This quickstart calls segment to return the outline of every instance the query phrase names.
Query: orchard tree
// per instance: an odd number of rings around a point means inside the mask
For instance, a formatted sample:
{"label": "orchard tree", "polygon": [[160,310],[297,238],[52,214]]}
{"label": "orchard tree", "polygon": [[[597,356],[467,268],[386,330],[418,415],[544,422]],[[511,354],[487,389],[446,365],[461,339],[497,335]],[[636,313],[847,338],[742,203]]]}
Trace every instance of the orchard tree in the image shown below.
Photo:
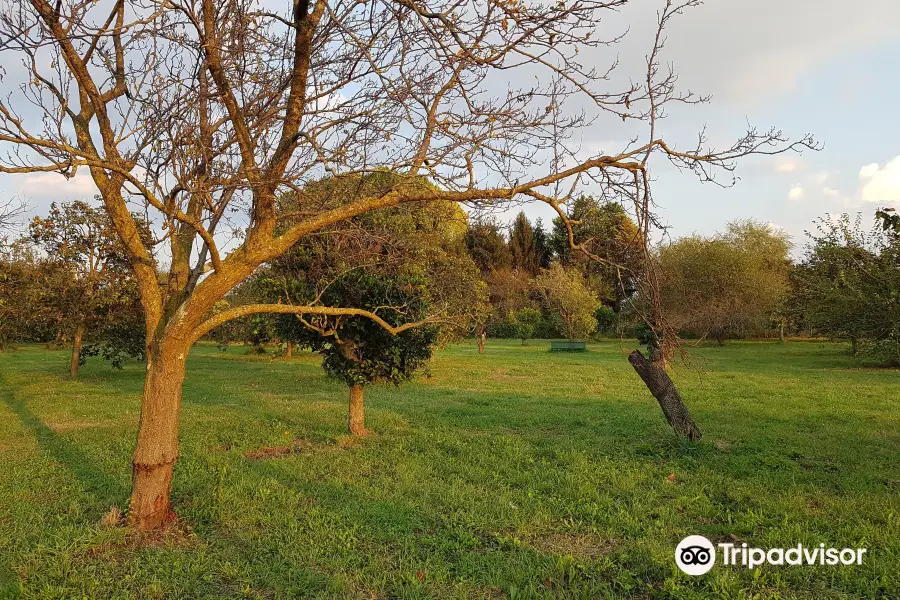
{"label": "orchard tree", "polygon": [[890,366],[900,366],[900,234],[878,223],[868,232],[863,229],[859,215],[854,221],[845,214],[836,219],[819,220],[816,233],[811,233],[807,254],[797,270],[800,291],[799,296],[806,324],[816,331],[836,339],[849,341],[853,355],[863,352]]}
{"label": "orchard tree", "polygon": [[[416,277],[427,283],[431,308],[435,316],[441,316],[439,343],[444,343],[467,335],[487,310],[487,289],[474,262],[469,255],[464,242],[467,220],[465,212],[455,203],[438,201],[422,205],[410,204],[370,211],[323,230],[323,235],[311,236],[301,241],[251,278],[249,288],[257,301],[300,304],[311,302],[335,280],[355,268],[362,267],[376,275]],[[388,192],[401,177],[395,173],[378,172],[356,178],[345,178],[340,181],[326,179],[304,187],[304,197],[336,205],[348,204],[356,197]],[[274,335],[289,344],[297,342],[290,334],[296,327],[296,320],[282,315],[274,318]],[[288,215],[297,213],[299,201],[296,196],[291,195],[279,201],[280,211]],[[423,177],[418,184],[428,188],[428,182]]]}
{"label": "orchard tree", "polygon": [[564,324],[564,333],[569,340],[588,337],[597,327],[595,312],[601,304],[595,293],[586,286],[583,275],[575,268],[567,269],[558,264],[554,264],[535,279],[535,286],[539,291],[547,308],[558,313]]}
{"label": "orchard tree", "polygon": [[[48,261],[57,262],[72,274],[63,285],[57,288],[49,301],[60,317],[59,325],[61,333],[72,340],[72,347],[69,373],[75,378],[82,363],[81,353],[85,335],[103,338],[102,331],[110,333],[104,353],[99,346],[91,354],[99,353],[119,364],[121,354],[135,355],[135,344],[127,342],[134,324],[142,320],[137,292],[127,254],[106,212],[80,200],[62,204],[52,203],[48,216],[44,218],[35,217],[29,227],[30,238],[46,253]],[[149,231],[139,217],[132,217],[138,232],[146,244],[150,237]],[[136,352],[138,356],[144,355],[142,350]],[[136,345],[143,346],[143,340]]]}
{"label": "orchard tree", "polygon": [[9,348],[20,342],[51,341],[59,330],[60,314],[55,307],[58,290],[68,289],[72,281],[72,271],[59,262],[49,260],[38,253],[28,239],[20,239],[0,248],[0,351]]}
{"label": "orchard tree", "polygon": [[525,307],[515,312],[514,317],[517,328],[518,336],[524,345],[527,339],[534,337],[541,325],[543,318],[542,313],[538,310],[533,308]]}
{"label": "orchard tree", "polygon": [[414,277],[380,275],[364,269],[356,269],[340,277],[322,293],[322,301],[328,306],[366,309],[392,327],[402,330],[394,334],[374,319],[352,315],[291,315],[301,326],[292,332],[292,338],[323,355],[322,367],[330,377],[343,382],[349,386],[348,432],[355,436],[368,434],[364,420],[364,387],[379,382],[399,385],[411,379],[430,357],[439,332],[437,326],[429,321],[431,311],[425,282]]}
{"label": "orchard tree", "polygon": [[[116,2],[24,0],[0,7],[0,56],[24,68],[5,73],[4,89],[15,90],[0,101],[0,173],[89,173],[132,265],[144,310],[147,368],[133,468],[129,520],[142,530],[159,527],[173,516],[170,500],[173,468],[178,457],[178,417],[186,359],[194,341],[228,320],[256,313],[378,316],[359,308],[259,304],[234,307],[212,314],[214,306],[254,271],[309,236],[372,209],[437,201],[495,204],[534,200],[546,203],[562,217],[571,193],[589,179],[635,202],[637,222],[645,239],[651,225],[650,159],[657,154],[706,180],[731,173],[740,157],[811,146],[809,136],[790,144],[778,130],[750,130],[724,150],[711,149],[702,135],[696,147],[678,146],[663,137],[660,118],[669,103],[703,100],[675,89],[675,73],[660,67],[663,31],[672,18],[699,0],[661,1],[658,27],[640,72],[612,78],[620,31],[604,36],[606,15],[617,16],[629,0],[577,0],[564,4],[479,0],[466,5],[423,0],[334,1],[314,0],[120,0]],[[338,178],[355,177],[381,168],[406,176],[388,191],[332,208],[311,204],[282,229],[277,199],[329,174]],[[639,142],[608,153],[578,158],[573,140],[584,125],[605,118],[645,128]],[[165,233],[157,242],[144,240],[129,207],[136,205]],[[420,175],[428,175],[433,189],[416,184]]]}
{"label": "orchard tree", "polygon": [[676,330],[689,332],[700,337],[710,337],[722,345],[728,336],[741,336],[768,328],[790,290],[789,272],[790,264],[788,255],[791,245],[784,233],[752,221],[737,221],[729,224],[725,233],[706,238],[696,235],[682,238],[661,248],[659,257],[662,273],[661,297],[667,317]]}

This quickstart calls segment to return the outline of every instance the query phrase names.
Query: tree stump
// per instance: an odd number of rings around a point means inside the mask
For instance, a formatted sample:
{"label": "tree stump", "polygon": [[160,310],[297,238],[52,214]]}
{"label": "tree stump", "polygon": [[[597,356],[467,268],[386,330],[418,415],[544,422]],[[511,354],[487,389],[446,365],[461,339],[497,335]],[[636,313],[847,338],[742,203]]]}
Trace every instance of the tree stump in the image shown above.
{"label": "tree stump", "polygon": [[684,436],[693,441],[697,441],[702,437],[702,433],[693,421],[674,383],[664,369],[657,366],[647,360],[639,350],[635,350],[627,357],[630,363],[658,402],[668,422],[678,434]]}

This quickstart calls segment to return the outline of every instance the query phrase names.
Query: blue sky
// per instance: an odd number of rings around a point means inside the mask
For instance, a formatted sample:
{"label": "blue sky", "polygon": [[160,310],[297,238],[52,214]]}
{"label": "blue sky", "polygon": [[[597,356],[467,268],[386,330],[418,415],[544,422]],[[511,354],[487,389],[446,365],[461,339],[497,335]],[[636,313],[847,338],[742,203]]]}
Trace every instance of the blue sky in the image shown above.
{"label": "blue sky", "polygon": [[[658,164],[654,193],[662,220],[671,226],[671,235],[709,234],[722,229],[728,220],[751,217],[784,228],[801,248],[815,219],[832,213],[863,211],[868,216],[880,205],[900,206],[900,112],[900,0],[859,0],[855,3],[832,0],[710,0],[672,23],[663,59],[674,64],[682,87],[713,96],[711,104],[677,110],[662,124],[662,138],[689,143],[704,124],[712,140],[725,142],[742,134],[748,122],[763,129],[774,125],[794,139],[810,131],[825,145],[823,151],[788,156],[751,158],[739,165],[737,186],[727,189],[701,184],[693,177]],[[5,198],[16,195],[26,198],[34,213],[43,213],[50,201],[92,196],[96,190],[85,171],[69,182],[54,174],[0,176],[0,193]],[[655,0],[637,0],[622,13],[621,20],[632,28],[618,49],[626,73],[640,77],[640,63],[647,49],[655,12],[663,4]],[[592,148],[614,143],[624,134],[612,127],[584,132],[584,145]],[[525,210],[531,216],[553,217],[548,207],[530,206]],[[598,56],[598,68],[607,59]]]}

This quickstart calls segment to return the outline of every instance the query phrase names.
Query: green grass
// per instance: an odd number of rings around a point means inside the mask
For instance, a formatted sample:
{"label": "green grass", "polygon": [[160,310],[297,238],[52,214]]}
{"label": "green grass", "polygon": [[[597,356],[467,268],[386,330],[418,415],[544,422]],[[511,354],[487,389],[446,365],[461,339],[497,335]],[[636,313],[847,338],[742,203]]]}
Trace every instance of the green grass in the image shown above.
{"label": "green grass", "polygon": [[[367,425],[376,433],[356,444],[344,437],[347,388],[325,380],[315,356],[302,355],[290,362],[201,346],[190,356],[181,415],[181,451],[172,492],[182,531],[142,541],[126,529],[98,524],[111,505],[125,506],[130,484],[130,458],[136,431],[143,367],[133,363],[120,373],[92,361],[76,383],[65,378],[67,354],[30,346],[0,355],[0,597],[52,598],[900,598],[900,372],[862,368],[835,345],[815,343],[737,343],[692,351],[695,370],[678,366],[675,378],[705,437],[698,445],[677,441],[656,404],[626,361],[627,343],[592,344],[585,354],[548,353],[548,343],[489,342],[484,356],[467,344],[438,353],[427,377],[400,388],[374,387],[367,389]],[[693,578],[678,572],[673,560],[674,545],[688,534],[701,534],[717,542],[733,536],[759,548],[797,545],[869,548],[862,566],[765,566],[754,571],[718,565],[707,575]],[[253,461],[245,455],[262,447],[287,445],[301,439],[295,454]]]}

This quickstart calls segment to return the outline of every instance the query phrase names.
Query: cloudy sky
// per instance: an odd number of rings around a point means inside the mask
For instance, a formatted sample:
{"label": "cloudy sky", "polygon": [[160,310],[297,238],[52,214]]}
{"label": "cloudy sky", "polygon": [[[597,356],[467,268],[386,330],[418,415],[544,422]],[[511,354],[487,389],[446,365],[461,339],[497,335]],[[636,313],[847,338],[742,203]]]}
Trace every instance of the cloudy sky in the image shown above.
{"label": "cloudy sky", "polygon": [[[810,131],[825,145],[823,151],[746,160],[739,166],[737,186],[727,189],[701,184],[691,175],[660,167],[654,193],[673,235],[716,232],[729,220],[751,217],[786,229],[800,247],[815,218],[831,213],[862,211],[869,216],[878,205],[900,205],[900,113],[897,108],[900,93],[900,27],[900,0],[858,0],[852,3],[835,0],[709,0],[672,23],[663,59],[675,65],[681,87],[713,96],[711,104],[674,112],[663,125],[662,137],[689,144],[704,124],[713,142],[738,137],[750,123],[764,129],[774,125],[794,139]],[[21,194],[39,211],[54,199],[91,196],[95,190],[85,172],[68,182],[55,174],[0,176],[0,191],[4,198]],[[622,56],[643,59],[652,30],[648,27],[661,1],[637,0],[621,17],[632,29],[618,51]],[[584,147],[598,148],[617,141],[603,131],[590,131]],[[545,208],[529,208],[530,215],[550,217]]]}

